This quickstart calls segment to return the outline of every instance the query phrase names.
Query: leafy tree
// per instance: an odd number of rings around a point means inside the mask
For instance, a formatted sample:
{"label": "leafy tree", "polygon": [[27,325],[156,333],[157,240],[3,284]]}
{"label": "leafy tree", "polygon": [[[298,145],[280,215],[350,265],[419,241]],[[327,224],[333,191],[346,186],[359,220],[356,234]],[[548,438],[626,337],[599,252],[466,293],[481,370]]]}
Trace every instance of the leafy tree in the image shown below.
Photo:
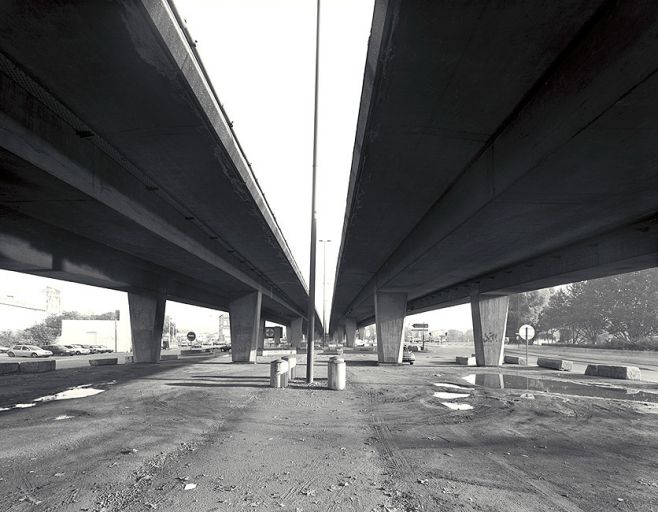
{"label": "leafy tree", "polygon": [[541,312],[547,301],[548,290],[537,290],[528,292],[517,294],[510,297],[510,303],[506,328],[506,335],[512,337],[516,334],[522,325],[527,324],[537,326]]}
{"label": "leafy tree", "polygon": [[54,341],[57,336],[56,331],[42,322],[24,330],[24,338],[28,343],[35,344],[39,346],[48,345],[54,342]]}

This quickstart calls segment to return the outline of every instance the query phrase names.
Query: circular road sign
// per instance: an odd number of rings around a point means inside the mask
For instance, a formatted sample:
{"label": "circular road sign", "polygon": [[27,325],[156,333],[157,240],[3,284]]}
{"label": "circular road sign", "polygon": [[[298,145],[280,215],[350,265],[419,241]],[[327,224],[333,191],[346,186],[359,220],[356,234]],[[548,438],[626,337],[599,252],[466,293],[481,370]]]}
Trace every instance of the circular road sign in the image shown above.
{"label": "circular road sign", "polygon": [[534,338],[535,334],[535,329],[530,325],[525,325],[521,326],[518,332],[518,334],[522,339],[526,340],[530,340]]}
{"label": "circular road sign", "polygon": [[195,341],[196,337],[196,335],[193,331],[189,331],[186,336],[189,341]]}

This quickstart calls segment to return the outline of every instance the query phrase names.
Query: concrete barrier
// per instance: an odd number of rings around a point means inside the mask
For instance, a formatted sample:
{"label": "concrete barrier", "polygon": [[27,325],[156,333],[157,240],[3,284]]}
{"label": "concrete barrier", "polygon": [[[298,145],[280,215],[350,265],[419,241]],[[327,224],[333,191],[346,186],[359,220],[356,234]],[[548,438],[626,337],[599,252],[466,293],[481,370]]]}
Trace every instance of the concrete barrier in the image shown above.
{"label": "concrete barrier", "polygon": [[346,366],[345,361],[341,358],[335,356],[330,358],[328,365],[328,388],[334,390],[341,390],[345,389],[346,383]]}
{"label": "concrete barrier", "polygon": [[160,360],[163,361],[174,360],[178,360],[178,355],[176,354],[164,354],[166,355],[161,355]]}
{"label": "concrete barrier", "polygon": [[596,364],[591,364],[586,367],[585,375],[596,376],[607,378],[623,379],[628,380],[641,380],[641,373],[639,368],[634,366],[619,366]]}
{"label": "concrete barrier", "polygon": [[457,356],[456,359],[456,363],[461,365],[472,366],[476,366],[476,361],[475,357],[465,356]]}
{"label": "concrete barrier", "polygon": [[118,365],[118,358],[104,358],[100,359],[91,359],[88,361],[91,367],[92,366]]}
{"label": "concrete barrier", "polygon": [[19,372],[19,363],[17,362],[8,362],[6,363],[0,363],[0,375],[10,374]]}
{"label": "concrete barrier", "polygon": [[277,359],[270,362],[270,387],[279,388],[286,387],[288,383],[288,363],[281,359]]}
{"label": "concrete barrier", "polygon": [[283,356],[282,359],[288,363],[288,380],[295,379],[296,377],[296,372],[297,360],[296,356]]}
{"label": "concrete barrier", "polygon": [[56,360],[38,360],[34,361],[25,361],[19,363],[20,373],[40,373],[44,372],[53,371],[56,369]]}
{"label": "concrete barrier", "polygon": [[526,361],[524,357],[518,356],[505,355],[504,358],[504,363],[510,364],[525,365],[526,365]]}
{"label": "concrete barrier", "polygon": [[537,358],[537,366],[556,370],[563,371],[571,371],[573,366],[573,362],[569,360],[548,358]]}

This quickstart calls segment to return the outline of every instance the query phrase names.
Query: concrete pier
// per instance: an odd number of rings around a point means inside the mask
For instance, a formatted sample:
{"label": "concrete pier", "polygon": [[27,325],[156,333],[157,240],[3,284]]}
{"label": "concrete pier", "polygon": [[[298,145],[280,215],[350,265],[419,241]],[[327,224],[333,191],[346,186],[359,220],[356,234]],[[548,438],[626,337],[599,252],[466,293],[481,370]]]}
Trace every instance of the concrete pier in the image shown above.
{"label": "concrete pier", "polygon": [[509,296],[488,296],[476,294],[471,296],[471,303],[476,362],[478,366],[500,366],[503,361],[503,353],[505,332],[509,305]]}
{"label": "concrete pier", "polygon": [[345,321],[346,346],[350,348],[354,348],[355,344],[356,330],[356,320],[352,318],[347,318]]}
{"label": "concrete pier", "polygon": [[160,362],[161,342],[163,329],[166,298],[164,294],[152,294],[129,292],[128,295],[134,363],[156,363]]}
{"label": "concrete pier", "polygon": [[402,360],[402,341],[404,320],[406,313],[407,294],[398,292],[380,292],[375,292],[375,308],[378,358],[379,363],[401,364]]}
{"label": "concrete pier", "polygon": [[260,332],[261,318],[260,320],[262,295],[260,291],[256,291],[240,298],[230,303],[229,311],[230,317],[231,344],[232,362],[251,362],[255,363]]}

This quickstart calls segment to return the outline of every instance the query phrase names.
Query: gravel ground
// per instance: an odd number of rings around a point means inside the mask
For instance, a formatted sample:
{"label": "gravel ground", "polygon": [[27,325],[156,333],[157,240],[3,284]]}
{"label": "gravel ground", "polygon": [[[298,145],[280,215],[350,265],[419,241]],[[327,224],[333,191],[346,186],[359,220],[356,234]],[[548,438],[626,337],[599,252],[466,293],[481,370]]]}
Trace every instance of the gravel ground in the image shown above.
{"label": "gravel ground", "polygon": [[[0,407],[32,402],[35,398],[90,384],[102,392],[82,399],[38,401],[34,407],[1,411],[2,447],[0,454],[0,511],[232,511],[245,510],[332,511],[411,510],[544,511],[658,510],[658,408],[656,403],[509,389],[487,389],[463,379],[474,370],[449,364],[455,351],[466,353],[468,348],[447,348],[418,354],[415,366],[378,367],[372,354],[348,354],[348,388],[342,392],[325,390],[327,356],[318,356],[315,386],[296,378],[288,389],[269,389],[268,364],[232,365],[226,357],[165,362],[161,364],[68,369],[46,374],[0,376]],[[612,382],[534,369],[504,370],[515,374],[592,385],[621,386],[658,394],[656,383]],[[436,398],[433,393],[453,391],[468,395],[459,399]],[[452,410],[442,402],[467,404],[471,410]],[[477,372],[494,375],[501,370],[489,368]]]}

